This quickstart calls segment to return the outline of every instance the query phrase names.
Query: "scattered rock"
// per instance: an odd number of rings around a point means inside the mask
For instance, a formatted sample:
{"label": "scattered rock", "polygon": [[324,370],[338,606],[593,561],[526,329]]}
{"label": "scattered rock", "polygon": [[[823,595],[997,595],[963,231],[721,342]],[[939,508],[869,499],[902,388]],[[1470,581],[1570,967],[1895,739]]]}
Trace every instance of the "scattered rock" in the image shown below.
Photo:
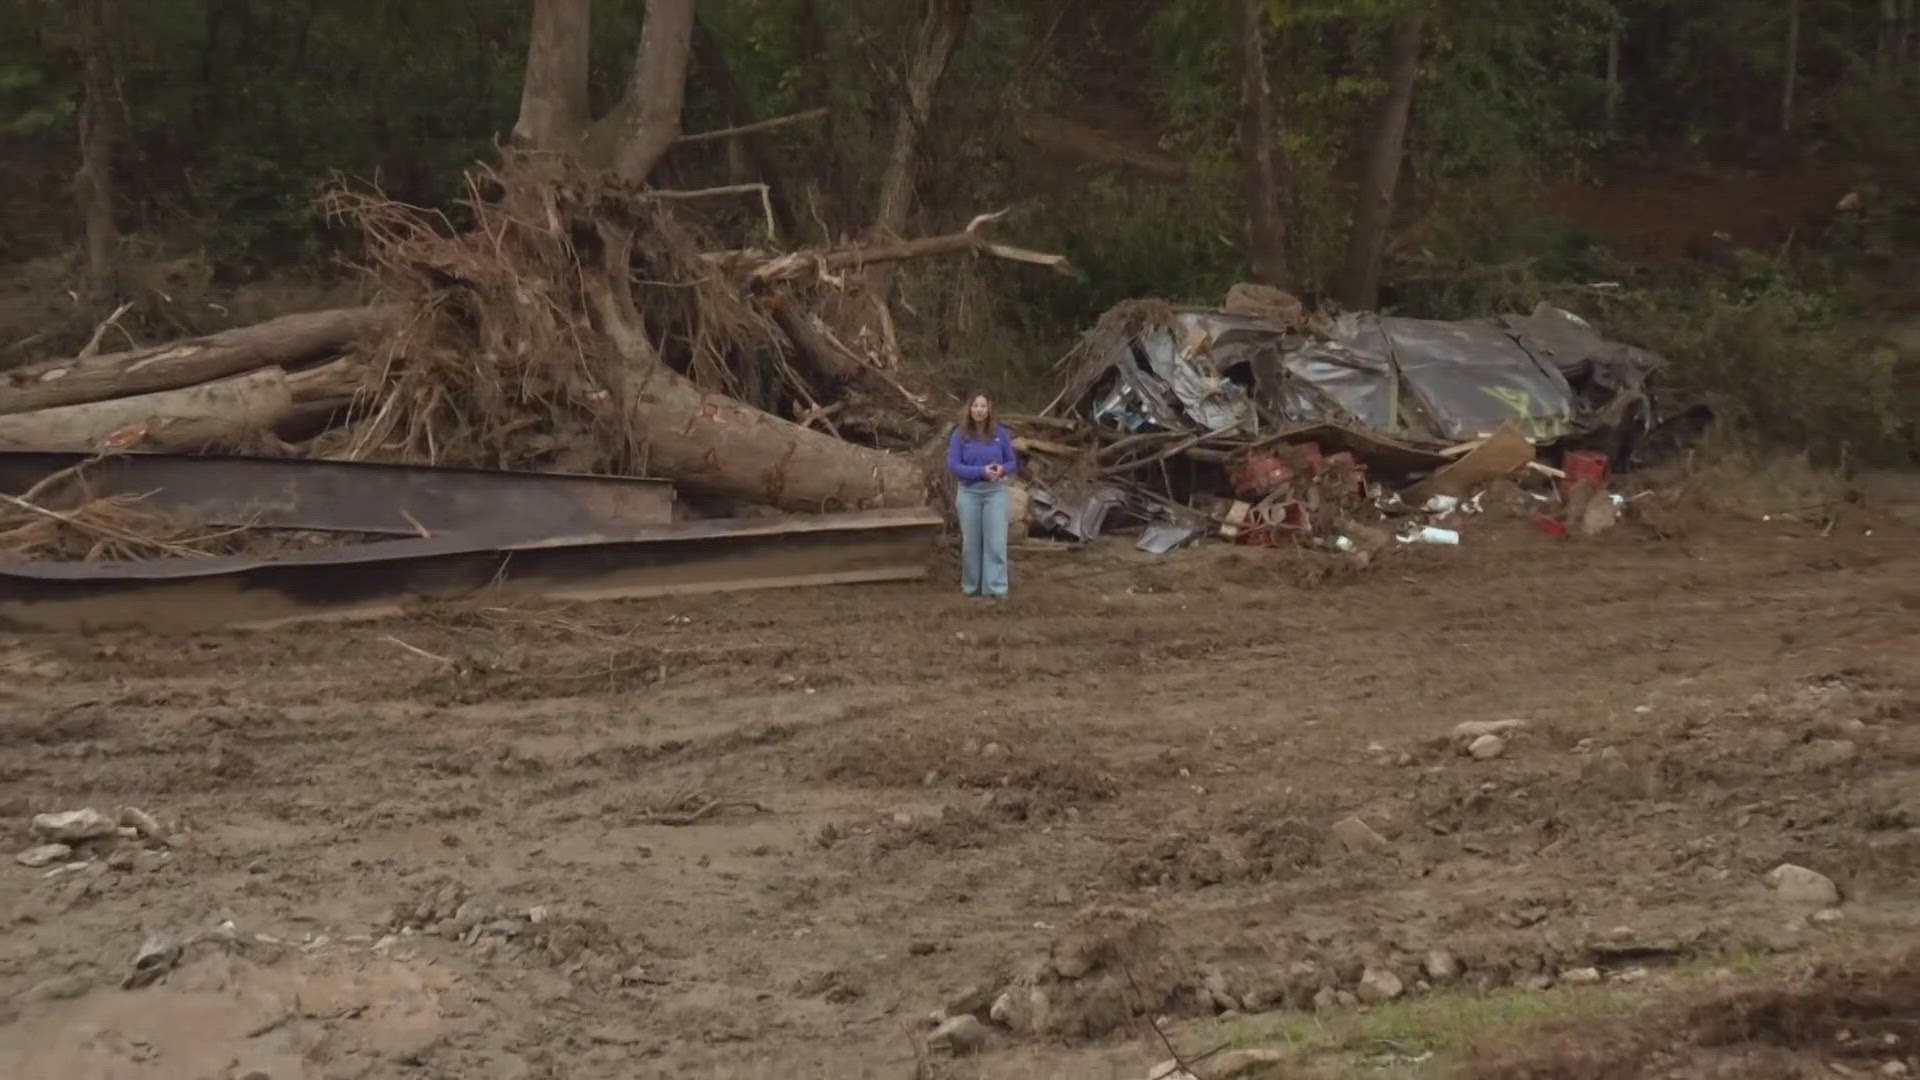
{"label": "scattered rock", "polygon": [[132,828],[139,837],[164,845],[169,842],[170,833],[157,819],[143,810],[135,807],[124,806],[119,809],[118,824],[125,828]]}
{"label": "scattered rock", "polygon": [[1358,997],[1352,992],[1343,989],[1335,991],[1335,999],[1340,1006],[1349,1009],[1357,1007],[1360,1003]]}
{"label": "scattered rock", "polygon": [[1803,867],[1788,863],[1779,866],[1765,876],[1765,882],[1774,889],[1781,899],[1790,903],[1815,905],[1821,907],[1833,907],[1841,902],[1839,890],[1832,880],[1823,875]]}
{"label": "scattered rock", "polygon": [[1551,976],[1542,974],[1529,977],[1516,984],[1523,990],[1538,992],[1546,991],[1553,986],[1553,980]]}
{"label": "scattered rock", "polygon": [[1198,1063],[1194,1067],[1196,1074],[1203,1080],[1227,1080],[1266,1065],[1279,1065],[1285,1058],[1280,1051],[1248,1049],[1223,1053]]}
{"label": "scattered rock", "polygon": [[1241,1050],[1216,1054],[1194,1062],[1184,1068],[1179,1060],[1170,1059],[1155,1065],[1146,1075],[1151,1080],[1229,1080],[1263,1066],[1280,1064],[1285,1058],[1281,1052],[1269,1050]]}
{"label": "scattered rock", "polygon": [[1566,970],[1560,973],[1558,980],[1560,984],[1572,986],[1584,986],[1598,984],[1602,978],[1601,973],[1595,968],[1589,967]]}
{"label": "scattered rock", "polygon": [[35,984],[19,994],[15,1000],[21,1004],[38,1002],[67,1000],[83,996],[91,987],[91,981],[82,975],[70,974],[44,980]]}
{"label": "scattered rock", "polygon": [[16,862],[25,867],[36,868],[44,867],[53,863],[67,860],[72,854],[72,848],[66,844],[55,843],[33,847],[16,855]]}
{"label": "scattered rock", "polygon": [[903,828],[910,828],[914,823],[914,817],[909,811],[896,811],[892,816],[892,822],[896,827]]}
{"label": "scattered rock", "polygon": [[1313,995],[1312,1004],[1315,1011],[1329,1011],[1339,1006],[1338,993],[1331,987],[1322,987]]}
{"label": "scattered rock", "polygon": [[988,1038],[988,1029],[971,1015],[960,1015],[943,1022],[928,1038],[928,1046],[948,1049],[957,1054],[977,1051],[984,1046]]}
{"label": "scattered rock", "polygon": [[1396,999],[1404,992],[1404,985],[1399,977],[1389,970],[1372,966],[1368,966],[1359,982],[1357,995],[1361,1001],[1371,1004],[1379,1004]]}
{"label": "scattered rock", "polygon": [[114,820],[89,807],[67,812],[36,815],[31,822],[35,833],[52,842],[72,843],[116,835],[117,826]]}
{"label": "scattered rock", "polygon": [[1331,830],[1334,838],[1345,851],[1352,853],[1383,851],[1390,847],[1388,841],[1357,816],[1350,816],[1335,823]]}
{"label": "scattered rock", "polygon": [[1476,738],[1468,745],[1467,752],[1477,760],[1491,760],[1504,754],[1507,744],[1506,740],[1499,735],[1487,734]]}
{"label": "scattered rock", "polygon": [[1527,722],[1518,718],[1492,721],[1468,721],[1458,724],[1453,730],[1453,737],[1457,740],[1469,743],[1487,735],[1505,736],[1525,727]]}
{"label": "scattered rock", "polygon": [[1007,756],[1009,752],[1005,746],[997,742],[988,742],[981,750],[981,757],[988,759],[995,759]]}
{"label": "scattered rock", "polygon": [[1906,1064],[1897,1060],[1889,1060],[1879,1069],[1881,1075],[1889,1077],[1906,1077],[1910,1071]]}
{"label": "scattered rock", "polygon": [[1451,981],[1460,975],[1460,964],[1452,954],[1442,949],[1434,949],[1429,952],[1424,963],[1424,968],[1429,978],[1437,982]]}
{"label": "scattered rock", "polygon": [[168,935],[156,933],[148,936],[137,953],[134,961],[133,968],[122,982],[123,989],[134,989],[152,984],[172,969],[182,956],[182,945]]}
{"label": "scattered rock", "polygon": [[1832,925],[1842,922],[1845,917],[1843,912],[1834,908],[1826,908],[1815,912],[1809,916],[1809,921],[1816,925]]}
{"label": "scattered rock", "polygon": [[1613,981],[1631,984],[1646,980],[1650,974],[1647,968],[1634,967],[1619,971],[1613,977]]}
{"label": "scattered rock", "polygon": [[134,869],[136,860],[136,850],[122,847],[110,853],[105,860],[105,865],[110,869],[118,871],[129,871]]}
{"label": "scattered rock", "polygon": [[1210,1004],[1218,1011],[1238,1011],[1241,1007],[1241,1002],[1232,992],[1229,983],[1221,972],[1215,971],[1207,974],[1203,982],[1203,986],[1210,1000]]}

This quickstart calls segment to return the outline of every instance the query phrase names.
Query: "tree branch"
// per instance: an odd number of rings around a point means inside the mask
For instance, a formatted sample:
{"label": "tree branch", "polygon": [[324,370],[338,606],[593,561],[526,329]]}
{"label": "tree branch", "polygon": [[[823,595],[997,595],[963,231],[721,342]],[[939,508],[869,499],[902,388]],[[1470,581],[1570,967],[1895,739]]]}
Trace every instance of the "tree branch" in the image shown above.
{"label": "tree branch", "polygon": [[677,141],[677,145],[683,145],[730,138],[760,133],[792,125],[825,119],[830,111],[825,107],[820,107],[788,115],[704,132],[682,135]]}

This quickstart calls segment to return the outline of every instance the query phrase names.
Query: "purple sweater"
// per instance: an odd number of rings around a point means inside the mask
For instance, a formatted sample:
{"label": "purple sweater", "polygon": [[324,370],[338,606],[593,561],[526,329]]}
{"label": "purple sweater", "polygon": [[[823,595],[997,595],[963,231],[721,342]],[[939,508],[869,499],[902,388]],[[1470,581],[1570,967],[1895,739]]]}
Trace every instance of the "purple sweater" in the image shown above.
{"label": "purple sweater", "polygon": [[1008,431],[1003,427],[996,427],[993,439],[983,440],[970,438],[958,427],[951,434],[947,457],[947,465],[953,476],[963,483],[987,480],[984,469],[991,464],[1001,464],[1005,475],[1010,476],[1017,472],[1018,464]]}

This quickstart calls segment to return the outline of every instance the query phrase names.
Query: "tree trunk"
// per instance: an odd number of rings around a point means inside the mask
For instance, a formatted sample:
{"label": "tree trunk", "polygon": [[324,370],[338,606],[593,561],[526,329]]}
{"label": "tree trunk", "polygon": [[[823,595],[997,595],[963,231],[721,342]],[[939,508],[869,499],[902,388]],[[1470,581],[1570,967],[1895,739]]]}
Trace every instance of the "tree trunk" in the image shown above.
{"label": "tree trunk", "polygon": [[1255,282],[1287,289],[1291,284],[1286,233],[1290,196],[1283,178],[1275,138],[1275,115],[1265,49],[1266,0],[1241,0],[1241,23],[1239,35],[1241,50],[1240,147],[1244,198],[1247,205],[1247,251]]}
{"label": "tree trunk", "polygon": [[622,396],[646,445],[646,472],[698,491],[799,512],[922,506],[927,500],[927,478],[911,458],[850,444],[706,391],[665,365],[644,333],[641,320],[624,285],[628,253],[612,248],[603,254],[604,272],[586,271],[582,283],[600,330],[632,366]]}
{"label": "tree trunk", "polygon": [[821,180],[810,203],[811,212],[807,219],[818,227],[818,242],[828,243],[842,235],[852,200],[848,178],[852,171],[846,162],[831,104],[836,101],[834,75],[837,69],[831,58],[831,46],[815,0],[800,0],[795,9],[796,31],[804,52],[813,57],[815,62],[804,66],[802,76],[808,79],[813,99],[829,103],[829,112],[821,128],[823,145],[817,170]]}
{"label": "tree trunk", "polygon": [[1394,29],[1389,52],[1389,89],[1381,102],[1375,119],[1338,297],[1343,306],[1356,310],[1370,309],[1377,304],[1386,233],[1392,216],[1395,189],[1403,161],[1404,142],[1421,49],[1426,13],[1416,10],[1403,16]]}
{"label": "tree trunk", "polygon": [[624,95],[613,111],[597,123],[589,139],[590,161],[610,167],[621,180],[636,185],[644,181],[680,135],[686,75],[693,28],[693,0],[648,0],[646,17],[637,54]]}
{"label": "tree trunk", "polygon": [[512,133],[516,141],[536,149],[551,150],[572,144],[589,121],[588,75],[591,32],[591,0],[534,0],[530,42],[523,84],[519,116]]}
{"label": "tree trunk", "polygon": [[268,368],[231,379],[164,392],[0,417],[0,450],[95,452],[110,449],[189,451],[232,443],[268,430],[295,414],[294,392],[284,372],[277,368]]}
{"label": "tree trunk", "polygon": [[[915,164],[921,138],[931,114],[935,95],[948,65],[962,39],[970,19],[971,0],[928,0],[917,46],[907,72],[879,192],[878,202],[871,232],[877,240],[897,237],[904,232],[912,205],[916,174]],[[870,288],[883,304],[891,286],[891,266],[870,269],[866,279]]]}
{"label": "tree trunk", "polygon": [[1622,93],[1620,74],[1621,56],[1621,30],[1616,27],[1609,31],[1606,64],[1606,79],[1604,108],[1607,128],[1610,134],[1615,130]]}
{"label": "tree trunk", "polygon": [[1788,11],[1788,26],[1780,121],[1780,130],[1783,135],[1792,131],[1800,54],[1801,34],[1801,0],[1789,0]]}
{"label": "tree trunk", "polygon": [[109,71],[108,0],[79,0],[77,7],[83,63],[83,90],[77,113],[80,164],[75,180],[75,191],[85,233],[87,299],[94,304],[106,302],[114,292],[116,271],[114,260],[115,229],[112,172],[111,76]]}
{"label": "tree trunk", "polygon": [[[724,49],[705,21],[696,20],[693,35],[693,48],[701,73],[709,78],[725,109],[730,125],[743,126],[756,122],[754,110],[734,78]],[[769,237],[770,242],[792,236],[797,216],[790,192],[783,180],[769,138],[757,132],[742,132],[734,142],[744,152],[757,180],[767,186],[778,236]]]}
{"label": "tree trunk", "polygon": [[294,366],[341,352],[357,341],[391,327],[402,313],[397,307],[367,307],[297,314],[162,346],[77,360],[49,361],[13,370],[0,377],[0,416],[190,386],[261,368]]}
{"label": "tree trunk", "polygon": [[1901,0],[1879,0],[1880,24],[1876,54],[1876,79],[1883,85],[1892,85],[1900,65],[1902,48],[1901,38],[1902,22]]}

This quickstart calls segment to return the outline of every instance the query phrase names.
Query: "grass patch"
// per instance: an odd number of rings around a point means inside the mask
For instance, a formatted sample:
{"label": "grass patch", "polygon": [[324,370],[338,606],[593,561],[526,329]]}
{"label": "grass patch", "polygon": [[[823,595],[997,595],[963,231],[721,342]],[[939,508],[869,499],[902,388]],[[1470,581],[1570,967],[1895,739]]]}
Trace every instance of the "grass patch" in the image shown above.
{"label": "grass patch", "polygon": [[1462,990],[1441,991],[1364,1010],[1348,1010],[1325,1014],[1293,1013],[1241,1018],[1224,1025],[1218,1039],[1235,1047],[1262,1047],[1286,1050],[1291,1060],[1284,1072],[1291,1077],[1306,1069],[1318,1077],[1422,1077],[1446,1075],[1457,1066],[1474,1039],[1494,1029],[1537,1022],[1617,1018],[1629,1014],[1645,1002],[1645,993],[1617,984],[1538,991],[1504,990],[1483,994]]}

